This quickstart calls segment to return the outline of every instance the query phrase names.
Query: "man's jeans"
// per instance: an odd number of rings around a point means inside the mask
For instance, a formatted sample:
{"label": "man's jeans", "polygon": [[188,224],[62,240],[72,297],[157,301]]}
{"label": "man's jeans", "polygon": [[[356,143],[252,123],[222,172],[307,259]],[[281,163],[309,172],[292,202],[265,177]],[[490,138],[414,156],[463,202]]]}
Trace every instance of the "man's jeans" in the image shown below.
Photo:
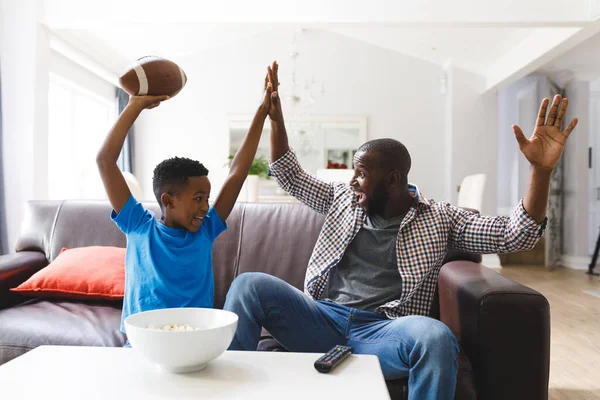
{"label": "man's jeans", "polygon": [[313,352],[324,353],[336,345],[346,345],[352,347],[355,354],[370,354],[378,356],[384,376],[388,380],[409,376],[409,395],[411,399],[454,399],[458,366],[457,359],[459,348],[455,337],[446,325],[434,319],[420,316],[409,316],[391,320],[379,313],[359,310],[327,301],[316,301],[281,279],[262,273],[245,273],[235,279],[228,293],[224,309],[236,313],[239,317],[237,331],[229,350],[256,350],[263,326],[286,349],[293,352]]}

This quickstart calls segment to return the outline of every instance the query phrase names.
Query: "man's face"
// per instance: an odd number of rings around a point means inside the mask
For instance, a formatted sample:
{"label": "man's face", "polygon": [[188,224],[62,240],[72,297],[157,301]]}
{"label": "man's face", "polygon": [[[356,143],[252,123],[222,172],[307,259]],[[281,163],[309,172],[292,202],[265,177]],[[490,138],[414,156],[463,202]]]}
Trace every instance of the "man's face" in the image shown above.
{"label": "man's face", "polygon": [[177,227],[184,228],[193,233],[197,232],[202,225],[203,219],[209,211],[209,199],[211,188],[210,181],[206,175],[199,177],[190,177],[185,186],[180,192],[172,196],[172,208],[167,208],[167,212],[169,213],[172,220]]}
{"label": "man's face", "polygon": [[377,159],[377,154],[370,152],[364,152],[360,151],[355,154],[354,161],[354,176],[351,181],[350,184],[359,196],[359,203],[369,215],[382,214],[386,202],[389,196],[389,191],[385,181],[385,174],[380,165]]}

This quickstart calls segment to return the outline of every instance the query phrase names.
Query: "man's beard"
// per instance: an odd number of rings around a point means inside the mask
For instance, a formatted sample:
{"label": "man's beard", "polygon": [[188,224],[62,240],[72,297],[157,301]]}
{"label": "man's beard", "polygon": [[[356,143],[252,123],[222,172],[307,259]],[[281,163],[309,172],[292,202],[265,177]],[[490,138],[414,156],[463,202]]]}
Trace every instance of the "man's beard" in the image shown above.
{"label": "man's beard", "polygon": [[374,191],[372,196],[369,196],[367,203],[367,213],[369,216],[378,215],[383,216],[385,206],[389,198],[389,192],[387,191],[382,181],[376,187]]}

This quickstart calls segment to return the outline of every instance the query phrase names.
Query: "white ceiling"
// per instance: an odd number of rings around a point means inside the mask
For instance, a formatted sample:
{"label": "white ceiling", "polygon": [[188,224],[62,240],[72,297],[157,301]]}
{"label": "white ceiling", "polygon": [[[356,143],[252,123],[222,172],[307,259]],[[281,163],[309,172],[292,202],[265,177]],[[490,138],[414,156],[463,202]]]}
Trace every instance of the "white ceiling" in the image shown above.
{"label": "white ceiling", "polygon": [[[288,0],[279,4],[264,0],[247,1],[243,0],[197,1],[171,0],[167,3],[156,0],[106,0],[102,2],[86,2],[66,0],[45,0],[45,24],[77,49],[92,49],[94,58],[103,60],[113,72],[121,71],[124,66],[142,54],[158,54],[170,58],[180,58],[256,34],[283,26],[328,30],[376,46],[430,61],[442,66],[450,64],[487,76],[489,90],[538,69],[600,31],[600,22],[594,18],[600,13],[600,0],[500,0],[483,2],[476,0],[421,0],[417,2],[406,0],[372,0],[368,2],[340,0]],[[570,58],[553,66],[554,70],[582,67]],[[586,46],[587,52],[600,48],[600,40]],[[600,63],[588,62],[586,69],[600,68]]]}
{"label": "white ceiling", "polygon": [[96,24],[115,22],[130,24],[141,22],[146,23],[261,23],[265,24],[278,23],[374,23],[397,24],[464,24],[503,24],[539,26],[573,26],[592,21],[600,12],[599,0],[418,0],[303,0],[286,0],[278,2],[271,0],[168,0],[114,0],[92,1],[70,0],[42,0],[47,22],[55,27],[76,27],[87,28]]}
{"label": "white ceiling", "polygon": [[541,73],[548,74],[559,86],[564,87],[569,81],[576,80],[591,81],[600,78],[600,33],[583,42],[547,64],[538,71]]}
{"label": "white ceiling", "polygon": [[[531,28],[431,27],[348,27],[332,24],[328,27],[320,26],[319,28],[346,36],[369,44],[443,65],[451,62],[455,65],[485,75],[488,66],[503,56],[507,51],[516,46],[535,29]],[[111,27],[102,28],[97,26],[86,30],[55,30],[57,34],[78,47],[92,49],[96,52],[102,51],[105,56],[112,51],[114,57],[120,57],[123,61],[135,59],[144,54],[158,54],[168,58],[184,58],[200,51],[208,50],[245,37],[274,29],[261,24],[195,24],[187,23],[162,25],[139,24],[119,28]]]}
{"label": "white ceiling", "polygon": [[233,41],[273,29],[262,24],[218,24],[198,23],[168,24],[141,24],[107,28],[96,27],[83,31],[89,36],[89,40],[96,40],[112,47],[120,55],[129,60],[133,60],[144,54],[160,54],[166,57],[183,58],[198,52],[221,46]]}
{"label": "white ceiling", "polygon": [[489,65],[501,58],[507,51],[519,45],[535,28],[460,27],[437,26],[427,27],[349,27],[351,28],[333,26],[328,30],[377,46],[430,61],[442,65],[449,63],[481,74],[485,74]]}

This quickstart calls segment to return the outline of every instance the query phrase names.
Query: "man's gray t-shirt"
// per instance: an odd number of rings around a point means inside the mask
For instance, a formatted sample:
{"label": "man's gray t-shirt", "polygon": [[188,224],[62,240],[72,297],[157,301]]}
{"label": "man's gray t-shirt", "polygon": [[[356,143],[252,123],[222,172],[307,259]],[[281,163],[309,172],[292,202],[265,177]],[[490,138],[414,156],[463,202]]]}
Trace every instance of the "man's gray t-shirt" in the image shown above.
{"label": "man's gray t-shirt", "polygon": [[396,253],[396,244],[399,227],[405,215],[386,220],[377,215],[366,218],[365,223],[346,250],[340,263],[330,271],[327,288],[324,297],[340,304],[364,310],[373,311],[378,307],[390,301],[400,298],[402,289]]}

